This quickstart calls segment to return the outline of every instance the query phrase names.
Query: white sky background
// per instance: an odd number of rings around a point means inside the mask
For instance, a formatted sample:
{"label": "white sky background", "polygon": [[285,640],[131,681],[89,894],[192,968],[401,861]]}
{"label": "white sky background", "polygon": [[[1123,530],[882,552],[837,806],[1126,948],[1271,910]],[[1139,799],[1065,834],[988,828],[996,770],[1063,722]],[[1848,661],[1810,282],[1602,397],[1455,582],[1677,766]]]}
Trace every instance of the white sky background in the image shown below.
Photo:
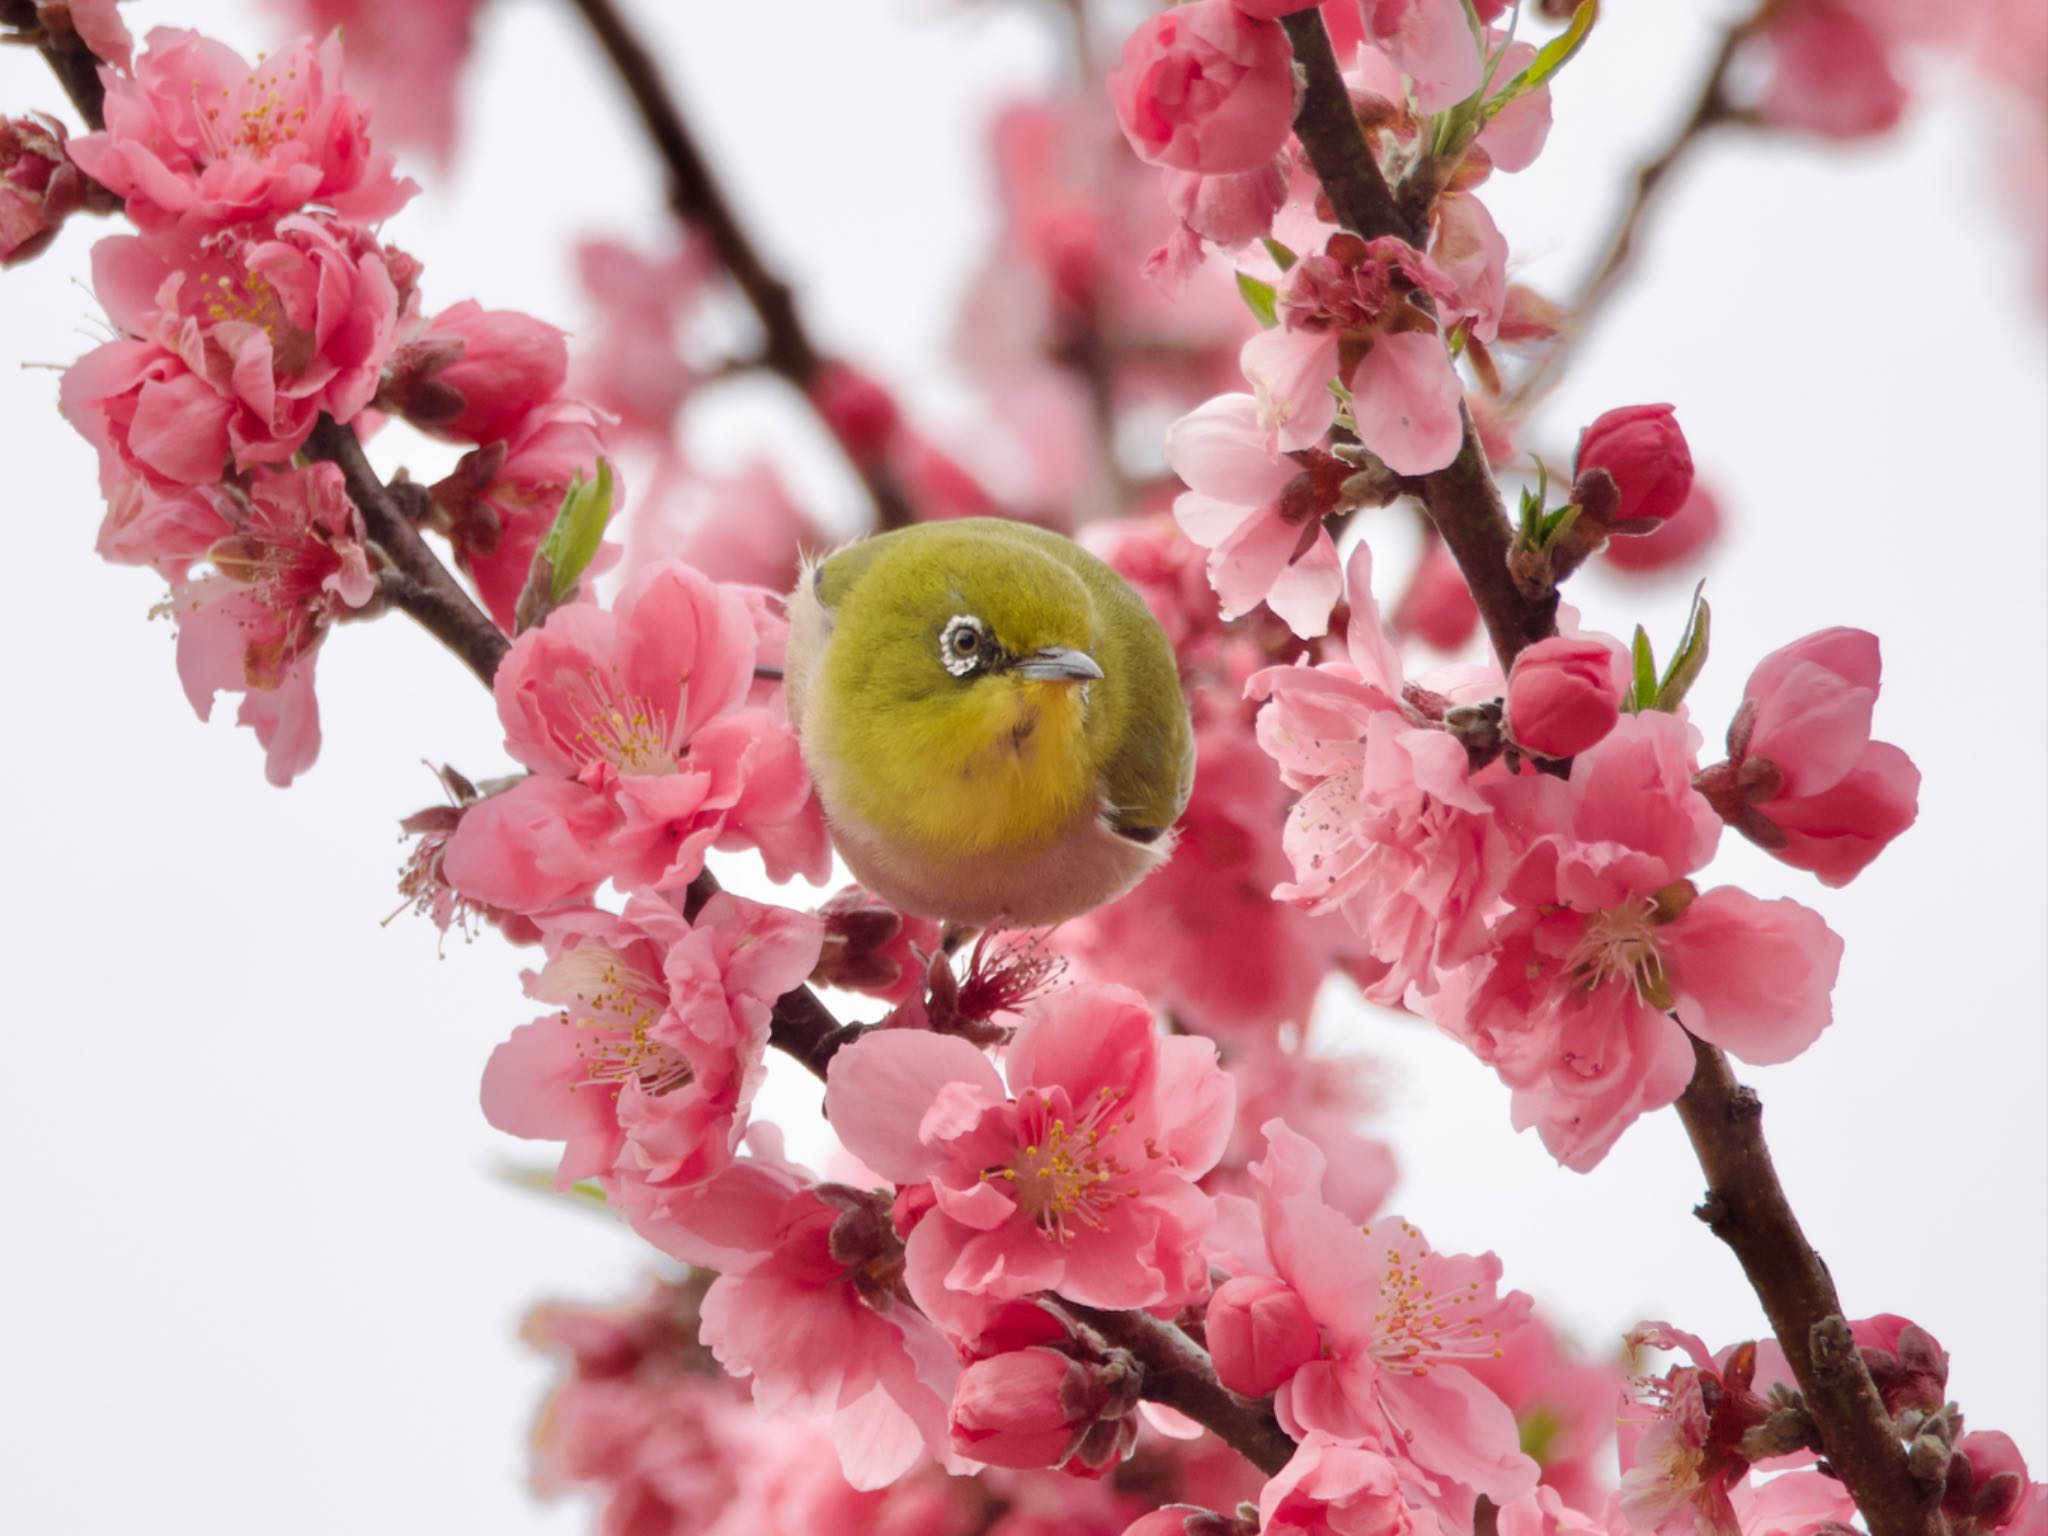
{"label": "white sky background", "polygon": [[[498,1159],[540,1154],[489,1131],[475,1089],[490,1046],[535,1010],[518,995],[519,957],[492,938],[437,951],[424,923],[376,924],[394,903],[395,818],[436,798],[422,756],[489,773],[502,763],[490,706],[466,672],[402,620],[344,630],[321,657],[322,760],[290,793],[268,789],[249,733],[194,722],[178,689],[154,577],[99,564],[91,454],[55,416],[55,375],[13,363],[67,363],[96,340],[99,312],[82,286],[90,226],[0,280],[9,711],[0,800],[12,808],[3,895],[12,1065],[0,1078],[0,1125],[11,1176],[0,1261],[0,1528],[24,1532],[582,1531],[581,1507],[534,1505],[523,1490],[526,1433],[548,1371],[513,1338],[518,1317],[542,1296],[613,1297],[635,1286],[649,1254],[621,1230],[495,1182]],[[1881,634],[1888,668],[1878,722],[1925,770],[1921,823],[1846,892],[1781,869],[1730,834],[1714,876],[1815,905],[1849,941],[1832,1030],[1796,1064],[1754,1073],[1781,1173],[1852,1314],[1898,1310],[1932,1329],[1954,1353],[1953,1388],[1977,1428],[2006,1428],[2047,1472],[2043,950],[2044,369],[2039,290],[1999,179],[2006,142],[1958,80],[1887,143],[1843,154],[1733,138],[1709,146],[1671,188],[1637,272],[1552,407],[1554,442],[1610,404],[1671,399],[1738,527],[1708,565],[1716,654],[1694,702],[1711,737],[1762,653],[1825,624],[1857,623]],[[941,420],[961,407],[941,368],[956,295],[991,226],[982,123],[1061,67],[1057,36],[1025,5],[956,12],[929,0],[757,6],[634,2],[741,208],[829,346],[866,361]],[[1724,1344],[1763,1326],[1731,1258],[1687,1213],[1702,1184],[1673,1115],[1640,1122],[1594,1175],[1570,1175],[1508,1129],[1506,1092],[1459,1048],[1330,988],[1318,1036],[1383,1058],[1405,1211],[1442,1249],[1496,1248],[1510,1277],[1591,1342],[1658,1315]],[[568,242],[591,229],[653,236],[661,184],[601,62],[558,3],[492,6],[468,90],[460,165],[387,232],[424,262],[431,307],[468,296],[577,324]],[[1559,86],[1556,130],[1539,164],[1485,194],[1531,282],[1561,295],[1581,268],[1628,167],[1688,102],[1708,39],[1696,7],[1621,0]],[[853,495],[813,430],[760,391],[700,420],[692,447],[710,465],[771,452],[828,518],[850,519]],[[1675,634],[1685,593],[1578,580],[1571,594],[1597,628]],[[277,40],[273,18],[235,0],[138,0],[130,23],[198,25],[250,51]],[[0,106],[57,106],[37,59],[0,53]],[[800,1124],[817,1093],[780,1077],[771,1107]]]}

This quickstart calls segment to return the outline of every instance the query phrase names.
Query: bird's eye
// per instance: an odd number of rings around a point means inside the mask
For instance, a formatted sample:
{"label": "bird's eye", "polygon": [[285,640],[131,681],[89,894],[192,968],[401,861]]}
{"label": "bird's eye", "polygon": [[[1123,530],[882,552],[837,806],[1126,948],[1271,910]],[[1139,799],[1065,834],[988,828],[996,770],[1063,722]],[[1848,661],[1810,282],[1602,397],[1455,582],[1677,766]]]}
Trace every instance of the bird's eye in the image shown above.
{"label": "bird's eye", "polygon": [[956,615],[948,621],[940,636],[942,661],[947,671],[955,677],[965,677],[980,669],[994,649],[983,622],[971,615]]}

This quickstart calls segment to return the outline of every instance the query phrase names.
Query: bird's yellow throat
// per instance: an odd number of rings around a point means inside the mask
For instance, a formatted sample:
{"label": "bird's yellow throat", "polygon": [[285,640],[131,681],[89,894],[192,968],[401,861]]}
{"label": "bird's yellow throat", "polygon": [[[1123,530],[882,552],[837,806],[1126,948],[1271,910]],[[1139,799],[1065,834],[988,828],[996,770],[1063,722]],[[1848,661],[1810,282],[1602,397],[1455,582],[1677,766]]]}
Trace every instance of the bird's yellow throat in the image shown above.
{"label": "bird's yellow throat", "polygon": [[928,699],[915,711],[865,712],[832,708],[827,728],[839,743],[826,759],[859,766],[825,787],[829,807],[883,833],[919,844],[934,854],[1031,850],[1047,846],[1095,811],[1097,767],[1086,739],[1087,693],[1075,683],[1010,677],[939,700]]}

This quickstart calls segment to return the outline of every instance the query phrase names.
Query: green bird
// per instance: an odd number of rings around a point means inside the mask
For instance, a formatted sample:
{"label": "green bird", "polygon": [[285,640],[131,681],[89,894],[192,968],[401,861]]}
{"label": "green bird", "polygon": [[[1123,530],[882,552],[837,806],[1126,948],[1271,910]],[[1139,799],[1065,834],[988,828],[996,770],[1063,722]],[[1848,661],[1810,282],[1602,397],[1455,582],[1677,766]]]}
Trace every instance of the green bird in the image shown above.
{"label": "green bird", "polygon": [[1140,597],[1109,567],[1064,537],[1025,524],[979,517],[914,526],[859,541],[804,569],[793,594],[786,678],[789,710],[836,845],[855,877],[874,894],[906,911],[964,924],[1050,925],[1115,898],[1167,859],[1194,779],[1193,735],[1171,645]]}

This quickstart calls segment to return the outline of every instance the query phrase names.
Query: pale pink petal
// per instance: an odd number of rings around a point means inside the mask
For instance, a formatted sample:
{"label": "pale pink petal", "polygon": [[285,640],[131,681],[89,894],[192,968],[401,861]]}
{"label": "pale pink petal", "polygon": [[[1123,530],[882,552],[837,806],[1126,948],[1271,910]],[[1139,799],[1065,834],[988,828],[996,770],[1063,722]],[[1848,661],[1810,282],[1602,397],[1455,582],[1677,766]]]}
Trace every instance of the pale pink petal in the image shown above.
{"label": "pale pink petal", "polygon": [[1832,1018],[1831,994],[1845,946],[1818,914],[1790,900],[1762,901],[1736,888],[1724,887],[1701,894],[1664,933],[1660,945],[1676,998],[1676,1013],[1693,1033],[1751,1063],[1763,1066],[1789,1060],[1810,1046]]}
{"label": "pale pink petal", "polygon": [[1360,440],[1398,474],[1419,475],[1442,469],[1456,457],[1463,433],[1460,407],[1464,394],[1441,339],[1431,332],[1406,332],[1377,339],[1352,378],[1353,410]]}
{"label": "pale pink petal", "polygon": [[921,1182],[930,1176],[934,1154],[918,1134],[928,1108],[947,1084],[965,1083],[999,1100],[1005,1095],[1000,1077],[981,1050],[958,1037],[886,1029],[850,1043],[834,1054],[827,1074],[826,1113],[836,1133],[851,1152],[881,1176],[903,1184]]}

